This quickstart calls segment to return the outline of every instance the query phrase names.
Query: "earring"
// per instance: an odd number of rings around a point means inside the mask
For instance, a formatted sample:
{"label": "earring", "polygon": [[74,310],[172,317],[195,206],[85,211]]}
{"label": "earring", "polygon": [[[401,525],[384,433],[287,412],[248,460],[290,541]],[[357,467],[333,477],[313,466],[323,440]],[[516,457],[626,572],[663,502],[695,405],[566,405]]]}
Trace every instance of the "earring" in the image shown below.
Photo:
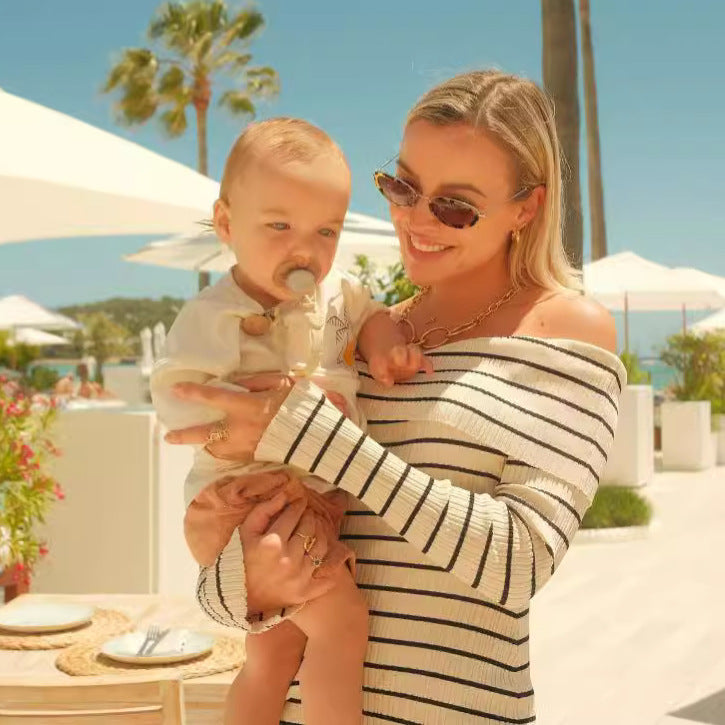
{"label": "earring", "polygon": [[520,229],[516,229],[511,231],[511,239],[514,244],[519,244],[521,237],[521,231]]}

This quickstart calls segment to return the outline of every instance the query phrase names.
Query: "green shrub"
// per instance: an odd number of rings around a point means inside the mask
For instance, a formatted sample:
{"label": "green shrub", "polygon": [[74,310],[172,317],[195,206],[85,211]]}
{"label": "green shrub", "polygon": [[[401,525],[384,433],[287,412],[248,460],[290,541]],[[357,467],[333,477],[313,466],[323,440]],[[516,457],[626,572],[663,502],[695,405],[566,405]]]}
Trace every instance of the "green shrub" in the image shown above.
{"label": "green shrub", "polygon": [[26,381],[27,386],[36,391],[44,392],[45,391],[52,391],[60,376],[56,370],[41,365],[37,365],[32,367],[30,374],[26,376]]}
{"label": "green shrub", "polygon": [[640,365],[640,361],[637,354],[625,351],[621,353],[620,358],[627,372],[627,384],[634,385],[642,384],[644,385],[651,384],[651,372],[643,370]]}
{"label": "green shrub", "polygon": [[601,486],[596,494],[592,505],[586,513],[582,522],[582,528],[591,529],[647,525],[650,521],[652,512],[650,503],[631,488],[616,486]]}

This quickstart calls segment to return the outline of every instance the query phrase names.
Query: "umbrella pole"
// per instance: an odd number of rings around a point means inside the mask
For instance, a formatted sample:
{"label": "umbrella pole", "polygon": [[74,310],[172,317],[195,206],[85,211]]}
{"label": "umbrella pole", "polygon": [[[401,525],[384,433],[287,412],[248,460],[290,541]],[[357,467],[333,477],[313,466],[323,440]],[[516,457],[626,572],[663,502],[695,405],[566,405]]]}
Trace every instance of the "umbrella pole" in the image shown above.
{"label": "umbrella pole", "polygon": [[624,349],[626,353],[629,353],[629,326],[628,313],[629,315],[628,297],[627,293],[625,293],[624,300]]}
{"label": "umbrella pole", "polygon": [[686,306],[684,303],[682,306],[682,328],[683,334],[687,334],[687,325]]}

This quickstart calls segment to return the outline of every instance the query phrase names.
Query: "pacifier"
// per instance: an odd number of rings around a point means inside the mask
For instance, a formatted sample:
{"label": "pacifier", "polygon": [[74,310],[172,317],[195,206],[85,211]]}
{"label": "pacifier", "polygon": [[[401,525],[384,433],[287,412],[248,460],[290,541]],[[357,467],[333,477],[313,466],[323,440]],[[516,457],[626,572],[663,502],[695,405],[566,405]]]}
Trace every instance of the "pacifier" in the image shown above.
{"label": "pacifier", "polygon": [[313,272],[306,268],[294,268],[286,276],[284,281],[287,288],[294,294],[298,296],[309,294],[315,289],[316,283],[316,278]]}

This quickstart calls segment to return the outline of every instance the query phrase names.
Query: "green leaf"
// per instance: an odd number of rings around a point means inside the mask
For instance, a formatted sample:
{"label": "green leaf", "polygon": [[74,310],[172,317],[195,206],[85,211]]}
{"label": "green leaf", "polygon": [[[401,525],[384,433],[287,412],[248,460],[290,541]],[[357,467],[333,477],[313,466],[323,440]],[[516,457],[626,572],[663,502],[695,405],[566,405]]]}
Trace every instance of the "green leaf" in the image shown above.
{"label": "green leaf", "polygon": [[237,91],[226,91],[221,97],[219,101],[219,105],[226,108],[236,115],[247,115],[254,119],[256,111],[255,106],[247,94]]}
{"label": "green leaf", "polygon": [[187,120],[184,106],[178,106],[164,112],[161,116],[161,120],[165,130],[170,137],[177,137],[183,134],[187,127]]}

